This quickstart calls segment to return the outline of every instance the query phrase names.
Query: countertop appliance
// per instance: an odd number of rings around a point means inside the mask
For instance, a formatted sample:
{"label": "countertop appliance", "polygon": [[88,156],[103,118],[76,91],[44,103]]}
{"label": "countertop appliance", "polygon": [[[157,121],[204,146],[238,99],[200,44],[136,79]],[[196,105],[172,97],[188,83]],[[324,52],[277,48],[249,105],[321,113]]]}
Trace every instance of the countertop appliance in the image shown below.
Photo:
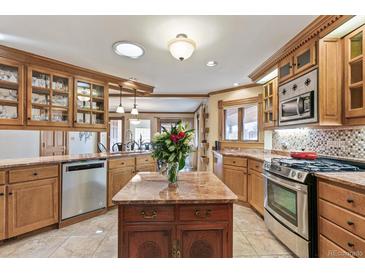
{"label": "countertop appliance", "polygon": [[317,81],[318,75],[318,70],[316,69],[308,73],[285,84],[279,87],[279,91],[278,95],[279,99],[279,126],[284,125],[289,125],[311,123],[318,122],[318,85]]}
{"label": "countertop appliance", "polygon": [[61,219],[63,220],[99,209],[106,207],[107,192],[106,194],[107,186],[107,163],[105,159],[93,160],[77,162],[66,163],[62,165],[62,206]]}
{"label": "countertop appliance", "polygon": [[361,166],[357,163],[347,162],[321,158],[314,160],[301,160],[290,158],[273,158],[270,162],[264,161],[264,175],[265,181],[264,216],[265,222],[269,230],[295,254],[299,257],[317,257],[317,235],[316,182],[314,172],[356,171],[365,170],[365,166]]}

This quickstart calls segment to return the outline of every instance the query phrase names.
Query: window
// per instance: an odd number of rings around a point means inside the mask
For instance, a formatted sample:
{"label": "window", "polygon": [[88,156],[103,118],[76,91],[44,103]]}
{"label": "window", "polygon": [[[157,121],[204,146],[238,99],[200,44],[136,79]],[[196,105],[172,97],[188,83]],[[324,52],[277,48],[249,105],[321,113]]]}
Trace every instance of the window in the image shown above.
{"label": "window", "polygon": [[161,121],[160,124],[160,131],[161,133],[163,129],[161,128],[164,128],[168,131],[170,131],[172,127],[176,126],[177,122],[173,121]]}
{"label": "window", "polygon": [[123,121],[120,119],[117,120],[115,119],[111,120],[110,121],[110,131],[109,133],[110,139],[109,143],[110,147],[110,151],[112,151],[114,151],[119,150],[115,147],[113,150],[113,145],[117,143],[122,143],[122,129]]}
{"label": "window", "polygon": [[139,120],[141,121],[137,124],[130,123],[130,129],[132,134],[133,140],[139,143],[141,137],[144,143],[152,141],[151,140],[151,121],[146,119],[144,120]]}
{"label": "window", "polygon": [[226,109],[225,112],[225,140],[238,140],[238,108],[234,108],[230,109]]}
{"label": "window", "polygon": [[257,104],[252,106],[244,107],[242,113],[243,117],[242,118],[243,123],[242,138],[243,141],[257,141],[258,139],[258,108]]}

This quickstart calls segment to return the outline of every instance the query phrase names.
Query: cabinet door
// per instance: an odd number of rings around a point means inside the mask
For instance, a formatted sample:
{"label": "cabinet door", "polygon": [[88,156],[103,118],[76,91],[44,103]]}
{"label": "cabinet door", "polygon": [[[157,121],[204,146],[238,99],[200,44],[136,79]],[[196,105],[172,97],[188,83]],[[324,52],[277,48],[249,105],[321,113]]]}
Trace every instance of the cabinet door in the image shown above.
{"label": "cabinet door", "polygon": [[24,95],[24,79],[23,81],[24,66],[20,63],[6,58],[0,57],[0,125],[23,125],[23,120],[24,105],[23,101]]}
{"label": "cabinet door", "polygon": [[109,170],[108,175],[109,178],[108,183],[108,206],[113,206],[112,199],[116,193],[118,193],[128,182],[134,175],[135,174],[134,167],[124,167],[126,168],[111,169]]}
{"label": "cabinet door", "polygon": [[361,27],[348,35],[344,38],[345,46],[345,114],[346,118],[365,117],[365,94],[364,75],[365,71],[364,64],[364,54],[365,48],[364,35],[365,27]]}
{"label": "cabinet door", "polygon": [[205,225],[179,225],[177,228],[177,237],[179,249],[181,255],[177,257],[190,258],[217,258],[228,257],[228,232],[226,224],[209,224]]}
{"label": "cabinet door", "polygon": [[291,54],[290,56],[284,59],[280,62],[279,63],[278,74],[279,82],[285,81],[286,80],[293,76],[293,58]]}
{"label": "cabinet door", "polygon": [[277,121],[277,106],[278,108],[277,101],[277,88],[278,90],[277,82],[277,78],[276,78],[264,85],[263,100],[263,122],[264,128],[269,128],[275,126],[275,122]]}
{"label": "cabinet door", "polygon": [[5,210],[5,186],[0,186],[0,240],[3,240],[5,237],[5,217],[6,219]]}
{"label": "cabinet door", "polygon": [[313,43],[309,45],[299,49],[295,52],[294,57],[294,65],[293,63],[294,70],[294,74],[297,74],[306,70],[315,65],[316,65],[316,45],[317,44]]}
{"label": "cabinet door", "polygon": [[224,165],[224,183],[237,195],[240,200],[246,202],[247,200],[247,169],[245,168]]}
{"label": "cabinet door", "polygon": [[122,248],[121,257],[138,258],[165,258],[172,257],[172,246],[174,234],[174,227],[169,225],[135,225],[131,226],[125,226],[124,229],[123,242],[121,248]]}
{"label": "cabinet door", "polygon": [[156,167],[155,164],[150,164],[146,165],[138,165],[136,168],[136,172],[154,172],[156,171]]}
{"label": "cabinet door", "polygon": [[255,171],[250,170],[250,172],[248,176],[248,201],[252,207],[254,207],[262,216],[264,213],[264,180],[263,175]]}
{"label": "cabinet door", "polygon": [[59,201],[58,196],[59,193],[58,188],[58,178],[53,178],[49,179],[39,180],[26,183],[20,183],[8,186],[8,229],[9,237],[15,236],[57,223],[58,221],[58,205]]}

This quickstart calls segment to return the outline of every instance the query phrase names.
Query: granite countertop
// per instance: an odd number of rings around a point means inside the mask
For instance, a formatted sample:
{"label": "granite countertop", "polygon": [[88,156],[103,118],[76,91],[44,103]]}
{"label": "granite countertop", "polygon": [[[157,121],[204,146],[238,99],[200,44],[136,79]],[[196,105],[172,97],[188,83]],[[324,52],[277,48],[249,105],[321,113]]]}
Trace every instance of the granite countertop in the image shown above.
{"label": "granite countertop", "polygon": [[126,157],[142,155],[147,155],[152,152],[146,151],[140,152],[130,152],[108,153],[93,153],[85,154],[69,155],[47,156],[36,157],[32,158],[28,158],[8,159],[0,160],[0,169],[5,168],[33,165],[40,164],[56,164],[68,162],[80,161],[87,160],[106,159],[122,157]]}
{"label": "granite countertop", "polygon": [[240,157],[249,158],[260,161],[271,161],[272,158],[286,158],[289,156],[287,155],[282,155],[268,150],[260,149],[226,149],[218,151],[214,151],[212,152],[217,153],[224,156],[229,156]]}
{"label": "granite countertop", "polygon": [[141,172],[134,176],[123,189],[118,192],[113,198],[113,202],[116,204],[175,204],[208,203],[231,203],[237,200],[237,196],[220,180],[211,172],[180,172],[178,179],[178,187],[174,189],[169,188],[167,178],[157,172]]}
{"label": "granite countertop", "polygon": [[356,188],[361,189],[365,191],[365,172],[318,172],[314,175],[318,178],[327,180],[331,182],[335,182],[342,185]]}

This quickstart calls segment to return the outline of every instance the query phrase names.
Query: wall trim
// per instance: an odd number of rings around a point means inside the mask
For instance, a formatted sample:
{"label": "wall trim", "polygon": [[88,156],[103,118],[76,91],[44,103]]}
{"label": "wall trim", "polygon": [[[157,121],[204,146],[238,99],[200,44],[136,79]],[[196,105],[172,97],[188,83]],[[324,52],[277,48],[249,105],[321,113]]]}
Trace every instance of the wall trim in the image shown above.
{"label": "wall trim", "polygon": [[262,86],[261,84],[255,83],[246,83],[248,84],[243,84],[239,86],[225,89],[218,90],[210,92],[208,94],[209,97],[213,95],[215,95],[229,92],[238,90],[245,89],[253,87]]}

